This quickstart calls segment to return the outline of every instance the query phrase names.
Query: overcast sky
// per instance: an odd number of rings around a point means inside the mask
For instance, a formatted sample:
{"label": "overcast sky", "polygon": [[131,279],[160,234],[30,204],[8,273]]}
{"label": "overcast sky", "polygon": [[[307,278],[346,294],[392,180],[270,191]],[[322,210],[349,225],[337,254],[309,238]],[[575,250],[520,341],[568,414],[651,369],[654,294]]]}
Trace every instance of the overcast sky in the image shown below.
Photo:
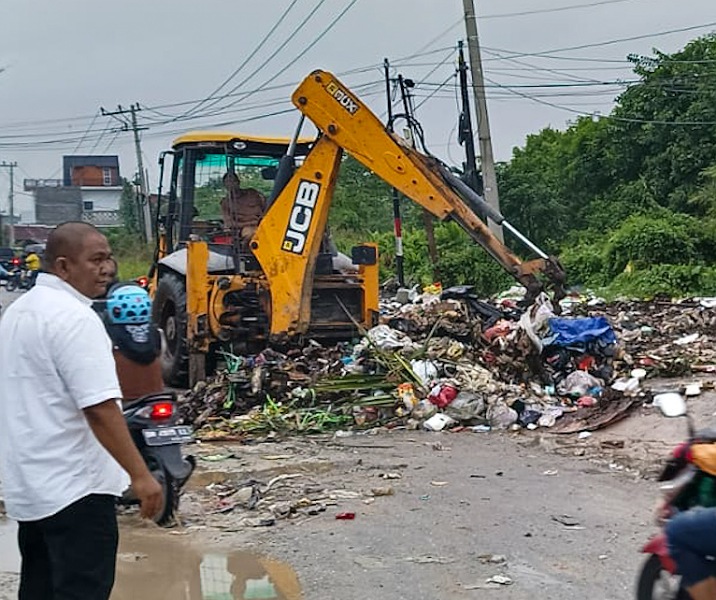
{"label": "overcast sky", "polygon": [[[142,147],[152,189],[157,186],[156,159],[178,133],[194,129],[218,128],[290,136],[298,119],[288,100],[294,85],[314,68],[332,70],[381,116],[386,106],[382,61],[387,56],[397,72],[416,81],[415,99],[429,149],[449,163],[460,164],[463,150],[455,142],[456,105],[454,79],[457,40],[465,38],[462,0],[174,0],[167,2],[144,0],[2,0],[0,31],[0,131],[0,160],[17,161],[16,200],[21,210],[30,198],[22,193],[22,179],[60,177],[63,154],[119,154],[122,175],[131,179],[137,167],[131,133],[117,132],[118,121],[98,114],[100,106],[110,110],[137,102],[141,105]],[[580,114],[608,113],[616,96],[633,77],[626,55],[679,51],[689,40],[716,30],[716,1],[704,0],[475,0],[485,73],[493,146],[497,160],[509,160],[514,147],[523,146],[527,135],[545,127],[564,128]],[[8,186],[7,169],[0,169],[0,207],[6,211]]]}

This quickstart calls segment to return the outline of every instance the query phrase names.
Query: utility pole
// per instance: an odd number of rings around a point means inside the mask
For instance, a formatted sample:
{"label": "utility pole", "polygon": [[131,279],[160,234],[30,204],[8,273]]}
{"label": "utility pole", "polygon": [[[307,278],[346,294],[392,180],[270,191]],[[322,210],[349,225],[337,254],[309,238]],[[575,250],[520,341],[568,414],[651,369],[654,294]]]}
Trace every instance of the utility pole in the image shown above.
{"label": "utility pole", "polygon": [[9,178],[10,184],[8,197],[9,205],[9,211],[10,225],[8,241],[8,246],[14,246],[15,242],[14,227],[14,169],[18,166],[16,162],[10,162],[2,161],[0,167],[9,169]]}
{"label": "utility pole", "polygon": [[101,115],[113,117],[130,114],[130,124],[122,120],[123,125],[122,130],[127,131],[132,130],[134,137],[136,157],[140,188],[140,218],[142,225],[145,241],[148,243],[152,241],[153,237],[151,213],[149,202],[149,193],[146,175],[144,170],[139,131],[149,129],[146,127],[139,127],[137,121],[136,113],[140,111],[141,107],[137,103],[131,105],[129,109],[124,109],[119,104],[116,111],[110,112],[101,107]]}
{"label": "utility pole", "polygon": [[458,44],[459,50],[458,62],[459,80],[460,85],[462,109],[459,122],[459,132],[458,137],[460,144],[464,143],[466,159],[463,170],[463,176],[465,183],[478,194],[482,195],[483,191],[476,163],[476,156],[470,108],[467,74],[468,67],[464,59],[463,42],[459,40]]}
{"label": "utility pole", "polygon": [[[441,276],[438,265],[438,254],[437,245],[435,240],[433,216],[427,209],[423,208],[422,211],[423,224],[426,232],[426,239],[433,272],[433,282],[440,282]],[[404,79],[402,75],[398,74],[398,82],[404,107],[405,115],[407,121],[411,139],[409,140],[414,149],[416,136],[413,117],[414,115],[412,100],[409,89],[415,86],[414,81]]]}
{"label": "utility pole", "polygon": [[[399,192],[394,186],[392,189],[392,197],[394,224],[395,254],[395,261],[398,284],[401,288],[405,286],[404,269],[404,257],[402,233],[402,221]],[[387,111],[388,118],[387,123],[387,130],[392,133],[394,130],[394,123],[391,94],[390,67],[388,59],[384,57],[384,68],[386,87]]]}
{"label": "utility pole", "polygon": [[[477,26],[474,4],[474,0],[463,0],[464,14],[466,29],[475,104],[476,111],[484,192],[484,197],[489,206],[499,213],[500,209],[496,175],[485,94],[485,90]],[[489,229],[503,242],[502,227],[493,222],[488,220]]]}

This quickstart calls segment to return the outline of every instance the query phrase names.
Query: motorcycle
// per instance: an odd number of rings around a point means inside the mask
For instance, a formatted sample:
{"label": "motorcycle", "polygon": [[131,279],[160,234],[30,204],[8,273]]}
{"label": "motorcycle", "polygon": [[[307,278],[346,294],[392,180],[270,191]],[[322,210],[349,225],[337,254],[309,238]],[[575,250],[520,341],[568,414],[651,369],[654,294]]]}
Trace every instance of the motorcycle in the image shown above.
{"label": "motorcycle", "polygon": [[26,269],[20,268],[16,268],[11,271],[6,283],[6,290],[10,292],[17,290],[29,290],[35,285],[36,273]]}
{"label": "motorcycle", "polygon": [[[658,478],[663,497],[656,510],[656,523],[662,530],[650,538],[641,550],[647,557],[638,576],[636,596],[637,600],[690,600],[691,597],[682,585],[676,564],[670,555],[664,528],[669,519],[678,513],[699,506],[714,506],[716,502],[716,478],[700,469],[694,464],[691,448],[694,443],[716,443],[716,428],[695,432],[689,416],[685,412],[681,415],[688,419],[689,436],[688,441],[680,443],[671,453]],[[716,561],[713,572],[716,573]]]}
{"label": "motorcycle", "polygon": [[[134,442],[152,474],[163,488],[164,502],[161,509],[154,519],[156,523],[163,526],[172,523],[178,507],[182,490],[195,468],[195,460],[193,456],[182,456],[182,445],[192,440],[192,428],[187,425],[177,425],[176,400],[173,392],[163,392],[140,398],[123,406],[123,413]],[[138,501],[129,488],[118,502],[122,505],[136,505]]]}

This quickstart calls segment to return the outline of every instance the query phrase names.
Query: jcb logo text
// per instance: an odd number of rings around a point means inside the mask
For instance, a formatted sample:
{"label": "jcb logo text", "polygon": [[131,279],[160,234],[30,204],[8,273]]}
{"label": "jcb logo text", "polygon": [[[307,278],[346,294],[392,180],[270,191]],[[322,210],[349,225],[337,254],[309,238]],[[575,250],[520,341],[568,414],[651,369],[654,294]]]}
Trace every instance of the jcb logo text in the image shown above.
{"label": "jcb logo text", "polygon": [[282,250],[297,254],[301,254],[305,246],[307,234],[310,228],[315,206],[320,190],[320,184],[311,181],[301,180],[298,187],[286,232],[282,244]]}

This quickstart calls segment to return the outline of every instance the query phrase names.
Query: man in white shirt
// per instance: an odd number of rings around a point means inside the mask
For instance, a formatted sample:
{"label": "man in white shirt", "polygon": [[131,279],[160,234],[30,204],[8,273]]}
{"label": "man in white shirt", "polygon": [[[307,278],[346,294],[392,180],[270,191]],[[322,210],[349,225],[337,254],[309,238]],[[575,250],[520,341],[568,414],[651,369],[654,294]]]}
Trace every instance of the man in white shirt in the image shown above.
{"label": "man in white shirt", "polygon": [[60,225],[49,236],[44,257],[44,272],[39,275],[36,286],[17,300],[4,313],[0,323],[0,455],[0,467],[8,516],[19,521],[18,538],[22,560],[19,600],[107,600],[113,587],[118,537],[115,502],[130,482],[141,503],[142,516],[149,517],[157,513],[162,501],[162,489],[150,473],[131,438],[119,406],[121,396],[110,342],[102,322],[91,306],[93,298],[104,293],[112,265],[112,253],[106,238],[92,225],[74,222]]}

